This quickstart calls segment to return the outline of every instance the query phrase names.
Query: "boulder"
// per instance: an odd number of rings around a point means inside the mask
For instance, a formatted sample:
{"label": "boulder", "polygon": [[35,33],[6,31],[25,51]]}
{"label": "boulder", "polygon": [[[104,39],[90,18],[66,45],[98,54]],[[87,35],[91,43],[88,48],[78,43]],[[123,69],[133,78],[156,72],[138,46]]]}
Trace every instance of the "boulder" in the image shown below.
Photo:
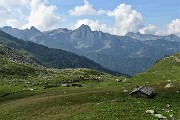
{"label": "boulder", "polygon": [[173,115],[173,114],[171,114],[170,116],[172,119]]}
{"label": "boulder", "polygon": [[171,83],[169,83],[164,87],[167,88],[173,87],[175,86]]}
{"label": "boulder", "polygon": [[129,91],[125,89],[124,91],[123,89],[123,92],[127,92]]}
{"label": "boulder", "polygon": [[155,117],[159,119],[167,120],[167,118],[161,114],[154,114],[154,118]]}
{"label": "boulder", "polygon": [[170,107],[171,105],[170,104],[166,104],[166,107]]}
{"label": "boulder", "polygon": [[154,114],[156,112],[153,110],[146,110],[146,113],[150,114]]}

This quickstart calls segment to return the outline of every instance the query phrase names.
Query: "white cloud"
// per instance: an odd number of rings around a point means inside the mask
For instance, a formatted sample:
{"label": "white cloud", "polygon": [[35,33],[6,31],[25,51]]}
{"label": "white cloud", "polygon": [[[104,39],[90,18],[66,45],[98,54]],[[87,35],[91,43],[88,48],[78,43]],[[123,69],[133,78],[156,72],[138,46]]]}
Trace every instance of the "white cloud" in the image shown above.
{"label": "white cloud", "polygon": [[166,27],[162,30],[157,30],[155,34],[158,35],[168,35],[172,33],[180,37],[180,19],[174,19],[176,20],[172,20],[171,23],[170,23],[164,26]]}
{"label": "white cloud", "polygon": [[[180,36],[180,19],[176,19],[171,21],[169,24],[165,25],[164,29],[162,30],[157,30],[159,29],[155,26],[150,24],[148,26],[144,26],[143,18],[140,12],[137,11],[132,9],[131,5],[121,4],[118,6],[113,10],[101,10],[103,9],[96,10],[92,7],[94,6],[87,1],[89,0],[84,0],[84,5],[80,6],[76,6],[76,7],[69,11],[70,15],[76,16],[89,15],[106,15],[107,19],[110,17],[114,19],[115,21],[114,25],[110,25],[102,23],[101,21],[97,19],[97,20],[84,19],[78,20],[75,26],[75,28],[79,27],[81,24],[85,24],[90,26],[92,30],[100,30],[104,32],[108,32],[112,34],[119,35],[123,35],[127,33],[128,32],[138,32],[138,31],[144,34],[148,34],[167,35],[172,33],[178,35],[176,36]],[[49,5],[47,1],[48,0],[0,0],[0,26],[11,25],[9,26],[20,28],[29,28],[32,26],[34,26],[42,31],[51,29],[55,28],[55,26],[60,22],[65,21],[67,20],[62,18],[64,17],[59,17],[56,13],[57,7],[53,5]],[[100,16],[96,16],[96,18],[98,17]]]}
{"label": "white cloud", "polygon": [[80,26],[80,24],[84,24],[89,25],[92,29],[96,30],[100,30],[104,32],[108,32],[112,34],[119,35],[123,35],[127,33],[128,32],[137,32],[144,26],[143,22],[143,18],[141,14],[141,13],[138,12],[134,10],[132,10],[130,5],[120,4],[119,6],[112,11],[107,11],[101,10],[104,11],[102,12],[107,14],[107,16],[116,18],[115,19],[115,24],[111,27],[108,26],[108,25],[100,23],[98,20],[94,21],[86,19],[77,21],[77,25],[76,23],[75,27]]}
{"label": "white cloud", "polygon": [[172,33],[180,37],[180,19],[174,19],[176,20],[172,20],[171,23],[170,23],[166,25],[165,26],[163,30],[161,30],[157,29],[157,27],[153,25],[149,24],[148,26],[143,28],[139,30],[140,33],[145,34],[150,34],[161,35],[165,36],[163,35],[168,35]]}
{"label": "white cloud", "polygon": [[44,30],[48,30],[53,28],[56,24],[60,22],[60,18],[59,16],[55,14],[57,8],[55,7],[57,6],[49,5],[48,6],[47,0],[0,0],[0,26],[9,25],[13,27],[24,28],[29,28],[32,26],[34,26],[43,31]]}
{"label": "white cloud", "polygon": [[116,32],[117,35],[123,35],[127,33],[128,32],[138,32],[140,28],[142,28],[144,26],[143,22],[143,18],[140,12],[135,11],[137,10],[132,10],[131,5],[121,4],[116,8],[115,7],[114,11],[110,11],[108,12],[108,16],[110,16],[114,17],[116,21],[115,26],[115,27],[119,29]]}
{"label": "white cloud", "polygon": [[18,6],[27,5],[30,0],[0,0],[0,6],[5,8],[10,9],[13,7]]}
{"label": "white cloud", "polygon": [[22,21],[20,20],[25,18],[22,16],[25,16],[21,13],[20,15],[20,11],[21,7],[26,6],[28,6],[28,1],[30,0],[0,0],[0,17],[1,15],[0,20],[0,26],[9,25],[11,25],[15,27],[15,26],[19,28],[21,27],[20,23],[18,23],[20,25],[17,25],[18,20],[19,21]]}
{"label": "white cloud", "polygon": [[174,19],[176,20],[172,20],[171,23],[169,23],[166,27],[167,33],[170,34],[172,33],[177,35],[180,36],[180,19]]}
{"label": "white cloud", "polygon": [[14,19],[9,19],[11,20],[7,20],[7,22],[6,22],[8,26],[10,26],[14,28],[19,28],[20,27],[21,29],[22,25],[18,20]]}
{"label": "white cloud", "polygon": [[9,10],[5,9],[0,9],[0,24],[3,24],[5,21],[11,17],[11,12]]}
{"label": "white cloud", "polygon": [[27,19],[27,14],[26,16],[23,12],[23,9],[21,8],[16,8],[15,11],[18,16],[18,19],[23,20]]}
{"label": "white cloud", "polygon": [[82,6],[77,6],[73,9],[69,10],[70,15],[76,16],[89,15],[93,15],[104,14],[107,12],[101,9],[97,11],[93,8],[92,4],[91,4],[86,0],[84,0],[84,5]]}
{"label": "white cloud", "polygon": [[[149,26],[144,26],[143,18],[140,12],[137,11],[132,9],[131,5],[121,4],[118,6],[113,11],[107,10],[109,11],[102,10],[102,14],[105,14],[110,17],[114,17],[115,21],[115,23],[114,25],[110,27],[106,24],[101,23],[99,20],[95,20],[95,21],[88,19],[84,19],[78,20],[76,24],[75,23],[75,28],[77,28],[83,24],[88,25],[90,26],[92,30],[98,30],[116,35],[124,35],[128,32],[139,32],[143,34],[149,34],[164,35],[168,35],[172,33],[178,36],[180,36],[180,19],[171,20],[173,21],[167,25],[166,26],[163,30],[160,30],[155,26],[151,24],[147,25]],[[93,15],[98,14],[99,11],[94,10],[92,6],[88,1],[84,1],[86,5],[82,6],[78,6],[73,10],[70,11],[72,12],[71,14],[79,16],[81,15],[85,15],[88,13],[90,14],[88,15]]]}
{"label": "white cloud", "polygon": [[56,24],[60,22],[60,17],[55,14],[56,8],[57,10],[56,6],[49,5],[51,6],[46,5],[47,1],[42,2],[41,0],[32,0],[30,4],[30,15],[28,17],[28,24],[26,24],[22,27],[25,28],[31,28],[29,27],[33,26],[37,28],[42,31],[52,29]]}
{"label": "white cloud", "polygon": [[148,26],[143,28],[139,29],[139,32],[143,34],[156,34],[157,30],[157,27],[153,25],[149,24]]}

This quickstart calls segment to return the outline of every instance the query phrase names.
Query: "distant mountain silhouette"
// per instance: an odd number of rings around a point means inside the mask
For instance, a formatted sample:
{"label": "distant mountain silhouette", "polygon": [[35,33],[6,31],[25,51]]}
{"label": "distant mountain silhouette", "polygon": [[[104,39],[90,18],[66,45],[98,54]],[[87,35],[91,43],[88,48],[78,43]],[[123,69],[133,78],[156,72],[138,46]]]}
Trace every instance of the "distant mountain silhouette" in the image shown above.
{"label": "distant mountain silhouette", "polygon": [[149,34],[141,34],[138,32],[136,33],[130,32],[128,33],[124,36],[128,36],[135,39],[143,41],[152,40],[165,39],[163,40],[171,41],[180,42],[180,38],[173,34],[172,34],[165,36],[161,36]]}

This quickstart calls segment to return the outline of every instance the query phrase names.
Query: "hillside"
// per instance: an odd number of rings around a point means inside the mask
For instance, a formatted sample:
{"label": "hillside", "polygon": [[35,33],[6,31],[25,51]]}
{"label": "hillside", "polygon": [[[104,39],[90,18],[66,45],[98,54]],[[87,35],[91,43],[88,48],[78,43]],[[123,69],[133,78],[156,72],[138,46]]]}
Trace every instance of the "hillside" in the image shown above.
{"label": "hillside", "polygon": [[124,36],[119,36],[113,35],[99,31],[92,31],[90,27],[86,25],[81,25],[80,27],[74,30],[69,30],[65,28],[61,28],[53,30],[42,32],[35,28],[34,26],[29,29],[21,30],[14,28],[6,26],[0,29],[11,35],[27,41],[32,41],[36,43],[41,44],[53,48],[61,49],[75,53],[79,55],[83,55],[99,64],[104,67],[114,71],[127,74],[132,75],[143,72],[150,68],[156,61],[166,56],[166,55],[170,55],[175,53],[180,52],[179,46],[180,38],[172,34],[165,36],[160,36],[148,34],[133,33],[129,33]]}
{"label": "hillside", "polygon": [[[35,66],[38,66],[38,64],[30,58],[26,57],[15,51],[15,50],[8,47],[4,46],[0,44],[0,76],[1,82],[5,82],[9,82],[8,79],[22,79],[24,78],[29,79],[33,76],[38,76],[39,72],[39,71],[35,69]],[[6,80],[7,78],[7,81]]]}
{"label": "hillside", "polygon": [[83,82],[93,82],[91,83],[105,82],[109,83],[112,79],[117,79],[121,80],[125,78],[120,76],[119,77],[110,75],[110,74],[105,73],[93,70],[92,69],[80,68],[72,69],[74,68],[64,69],[60,69],[46,68],[38,64],[33,60],[29,57],[25,56],[14,49],[7,47],[3,45],[0,45],[0,88],[1,86],[0,92],[0,96],[3,96],[9,93],[9,89],[10,91],[19,92],[25,92],[31,89],[42,90],[46,88],[51,88],[61,86],[61,83],[66,82],[70,84],[75,83],[79,83],[83,84]]}
{"label": "hillside", "polygon": [[161,60],[157,61],[157,63],[152,66],[152,68],[147,71],[143,73],[139,74],[132,79],[136,80],[136,82],[140,82],[147,81],[151,83],[164,82],[180,82],[180,53],[179,53],[172,55],[168,57],[164,58]]}
{"label": "hillside", "polygon": [[65,51],[62,50],[49,48],[42,45],[37,44],[32,42],[20,40],[20,39],[13,37],[8,34],[4,33],[5,32],[0,31],[0,43],[9,47],[16,49],[25,54],[32,57],[36,62],[46,67],[55,68],[88,68],[105,72],[108,72],[114,74],[119,74],[118,72],[114,72],[104,68],[100,65],[91,60],[90,60],[85,57],[76,55],[76,54]]}

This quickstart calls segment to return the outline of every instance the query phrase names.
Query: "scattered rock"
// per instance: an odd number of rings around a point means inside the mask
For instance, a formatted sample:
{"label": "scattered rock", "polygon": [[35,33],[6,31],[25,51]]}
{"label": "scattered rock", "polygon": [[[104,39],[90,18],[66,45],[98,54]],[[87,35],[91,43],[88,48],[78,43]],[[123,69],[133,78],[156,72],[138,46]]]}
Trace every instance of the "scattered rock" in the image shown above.
{"label": "scattered rock", "polygon": [[146,110],[146,113],[150,114],[154,114],[156,112],[153,110]]}
{"label": "scattered rock", "polygon": [[116,80],[117,82],[121,82],[121,80],[117,79]]}
{"label": "scattered rock", "polygon": [[170,107],[171,105],[170,104],[166,104],[166,107]]}
{"label": "scattered rock", "polygon": [[128,80],[124,79],[123,82],[126,82]]}
{"label": "scattered rock", "polygon": [[158,113],[153,110],[146,110],[146,113],[150,114],[158,119],[167,120],[167,119],[164,115],[160,114],[156,114]]}
{"label": "scattered rock", "polygon": [[170,112],[170,111],[166,109],[165,112]]}
{"label": "scattered rock", "polygon": [[37,66],[39,66],[36,62],[29,57],[25,56],[24,55],[19,53],[13,48],[5,46],[3,46],[3,50],[5,53],[7,57],[10,61],[23,64],[28,65],[29,64]]}
{"label": "scattered rock", "polygon": [[162,119],[167,120],[167,118],[161,114],[154,114],[153,116],[159,119]]}
{"label": "scattered rock", "polygon": [[171,80],[166,80],[169,82],[171,82]]}
{"label": "scattered rock", "polygon": [[129,91],[125,89],[124,91],[123,89],[123,92],[127,92]]}
{"label": "scattered rock", "polygon": [[172,119],[173,115],[173,114],[171,114],[170,116]]}
{"label": "scattered rock", "polygon": [[28,90],[32,91],[35,90],[31,88]]}
{"label": "scattered rock", "polygon": [[164,87],[167,88],[173,87],[175,86],[171,83],[169,83]]}

